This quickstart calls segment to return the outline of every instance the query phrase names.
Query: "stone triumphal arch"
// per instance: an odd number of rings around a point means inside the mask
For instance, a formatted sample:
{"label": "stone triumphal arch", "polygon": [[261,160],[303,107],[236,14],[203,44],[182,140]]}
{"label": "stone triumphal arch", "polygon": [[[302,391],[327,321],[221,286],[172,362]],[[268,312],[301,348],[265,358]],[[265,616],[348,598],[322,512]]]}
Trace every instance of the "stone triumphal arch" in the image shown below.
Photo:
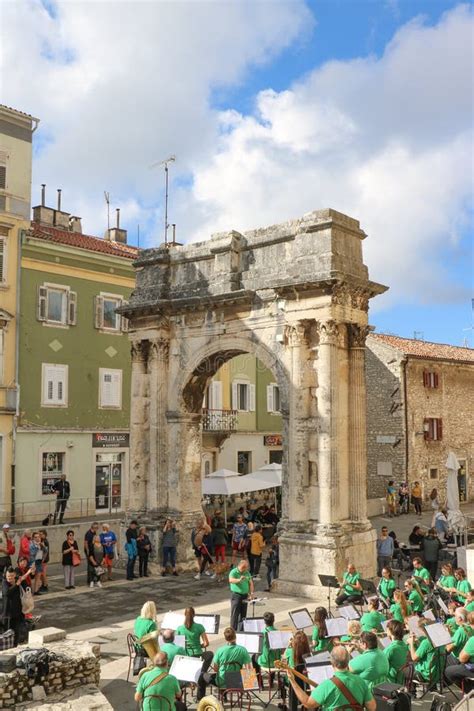
{"label": "stone triumphal arch", "polygon": [[189,558],[189,532],[201,510],[201,408],[207,383],[224,362],[243,352],[256,355],[273,373],[280,388],[284,443],[279,591],[312,594],[318,584],[317,573],[337,574],[351,557],[366,575],[375,573],[374,532],[366,516],[366,454],[364,350],[368,326],[368,300],[386,289],[370,280],[361,255],[364,233],[356,220],[330,209],[315,211],[297,220],[241,234],[237,232],[219,233],[202,243],[143,250],[137,263],[137,285],[125,313],[129,317],[132,353],[131,463],[128,490],[130,511],[158,521],[169,513],[179,519],[182,547],[180,558]]}

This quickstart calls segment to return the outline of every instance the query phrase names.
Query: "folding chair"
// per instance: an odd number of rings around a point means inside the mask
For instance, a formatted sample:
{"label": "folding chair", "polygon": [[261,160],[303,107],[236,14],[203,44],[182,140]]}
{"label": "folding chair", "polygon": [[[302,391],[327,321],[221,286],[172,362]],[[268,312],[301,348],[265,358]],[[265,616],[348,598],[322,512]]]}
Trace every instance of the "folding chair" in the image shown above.
{"label": "folding chair", "polygon": [[130,673],[132,666],[134,660],[137,655],[138,638],[134,634],[130,633],[127,636],[127,646],[128,650],[129,662],[127,676],[127,682],[129,681]]}
{"label": "folding chair", "polygon": [[[169,700],[165,697],[159,694],[150,694],[144,697],[140,703],[140,710],[144,709],[144,703],[146,699],[148,705],[149,700],[153,699],[153,708],[157,711],[172,711],[172,707]],[[159,705],[157,707],[156,703],[157,701]]]}
{"label": "folding chair", "polygon": [[[412,685],[415,691],[417,686],[420,686],[423,692],[420,699],[422,699],[431,691],[436,691],[439,683],[442,690],[445,669],[446,665],[446,654],[439,654],[435,652],[432,657],[429,669],[429,676],[428,680],[417,679],[414,675],[412,681]],[[453,693],[449,686],[447,688]]]}
{"label": "folding chair", "polygon": [[249,692],[243,689],[229,689],[221,690],[219,697],[223,705],[231,710],[235,708],[239,711],[244,711],[244,702],[247,702],[246,711],[250,711],[251,707],[252,697]]}

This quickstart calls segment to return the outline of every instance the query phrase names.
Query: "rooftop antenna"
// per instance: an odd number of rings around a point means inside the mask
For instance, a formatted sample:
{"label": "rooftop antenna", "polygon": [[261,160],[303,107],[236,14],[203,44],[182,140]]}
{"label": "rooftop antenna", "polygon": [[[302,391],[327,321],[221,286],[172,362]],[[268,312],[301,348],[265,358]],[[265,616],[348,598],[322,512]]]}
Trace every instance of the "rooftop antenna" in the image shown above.
{"label": "rooftop antenna", "polygon": [[176,161],[176,155],[171,155],[165,160],[153,163],[150,167],[151,169],[157,166],[164,165],[165,179],[165,204],[164,227],[164,241],[166,246],[168,243],[167,236],[167,232],[169,227],[168,218],[168,193],[169,195],[168,186],[168,170],[169,172],[168,164]]}
{"label": "rooftop antenna", "polygon": [[414,330],[413,335],[414,340],[417,340],[424,341],[424,332],[422,331],[415,331]]}
{"label": "rooftop antenna", "polygon": [[107,229],[109,233],[110,227],[110,193],[106,191],[104,191],[104,196],[107,206]]}
{"label": "rooftop antenna", "polygon": [[[474,331],[474,298],[472,298],[471,301],[471,326],[463,329],[463,332]],[[463,346],[465,347],[469,347],[469,340],[468,336],[465,336],[463,340]]]}

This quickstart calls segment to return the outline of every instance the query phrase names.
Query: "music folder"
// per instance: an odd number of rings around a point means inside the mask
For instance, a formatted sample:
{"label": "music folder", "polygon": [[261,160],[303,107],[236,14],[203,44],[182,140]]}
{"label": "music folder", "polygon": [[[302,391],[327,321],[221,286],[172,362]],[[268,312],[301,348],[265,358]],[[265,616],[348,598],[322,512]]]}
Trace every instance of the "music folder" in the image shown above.
{"label": "music folder", "polygon": [[226,689],[243,689],[247,691],[259,691],[259,686],[256,671],[257,670],[253,669],[243,669],[239,671],[235,670],[227,671],[224,674]]}
{"label": "music folder", "polygon": [[262,650],[263,642],[263,636],[261,633],[249,632],[238,632],[236,635],[236,644],[241,646],[245,648],[250,654],[261,654]]}
{"label": "music folder", "polygon": [[195,615],[194,620],[195,622],[204,626],[206,634],[210,634],[214,635],[219,633],[220,619],[220,615]]}
{"label": "music folder", "polygon": [[179,627],[184,624],[184,614],[170,611],[164,615],[161,625],[161,629],[170,629],[174,631]]}
{"label": "music folder", "polygon": [[295,610],[289,612],[289,616],[294,626],[298,630],[302,630],[313,626],[313,621],[311,616],[306,607],[301,609]]}
{"label": "music folder", "polygon": [[323,665],[319,666],[312,666],[307,669],[308,674],[308,678],[317,684],[319,684],[323,681],[330,678],[334,675],[334,671],[332,665]]}
{"label": "music folder", "polygon": [[267,632],[269,645],[269,648],[273,650],[278,649],[286,649],[293,635],[293,631],[281,630],[276,630]]}
{"label": "music folder", "polygon": [[447,628],[443,624],[439,623],[434,623],[425,626],[425,631],[434,648],[441,648],[447,645],[452,643],[452,639],[450,634]]}
{"label": "music folder", "polygon": [[327,650],[319,653],[311,655],[311,654],[307,655],[303,655],[306,667],[321,665],[327,665],[330,660],[330,654]]}
{"label": "music folder", "polygon": [[169,673],[174,676],[180,681],[195,683],[198,681],[204,661],[199,658],[178,655],[174,657]]}
{"label": "music folder", "polygon": [[359,620],[360,616],[358,612],[353,605],[349,605],[342,606],[336,609],[338,613],[340,617],[346,618],[348,620]]}
{"label": "music folder", "polygon": [[243,632],[255,632],[262,633],[265,629],[265,622],[263,617],[257,617],[253,618],[247,618],[242,621],[243,627]]}

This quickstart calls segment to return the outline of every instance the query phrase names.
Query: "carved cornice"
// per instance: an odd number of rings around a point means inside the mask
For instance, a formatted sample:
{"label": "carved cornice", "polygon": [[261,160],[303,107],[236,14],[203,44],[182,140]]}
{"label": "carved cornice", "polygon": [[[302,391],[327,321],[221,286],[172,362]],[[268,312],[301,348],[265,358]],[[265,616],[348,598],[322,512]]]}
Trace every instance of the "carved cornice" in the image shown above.
{"label": "carved cornice", "polygon": [[366,289],[362,287],[352,287],[345,283],[339,283],[333,287],[331,295],[331,302],[335,305],[345,306],[364,311],[368,311],[368,304],[371,293]]}
{"label": "carved cornice", "polygon": [[351,348],[357,348],[361,349],[365,348],[365,345],[367,336],[370,332],[370,327],[357,324],[348,324],[349,346]]}

